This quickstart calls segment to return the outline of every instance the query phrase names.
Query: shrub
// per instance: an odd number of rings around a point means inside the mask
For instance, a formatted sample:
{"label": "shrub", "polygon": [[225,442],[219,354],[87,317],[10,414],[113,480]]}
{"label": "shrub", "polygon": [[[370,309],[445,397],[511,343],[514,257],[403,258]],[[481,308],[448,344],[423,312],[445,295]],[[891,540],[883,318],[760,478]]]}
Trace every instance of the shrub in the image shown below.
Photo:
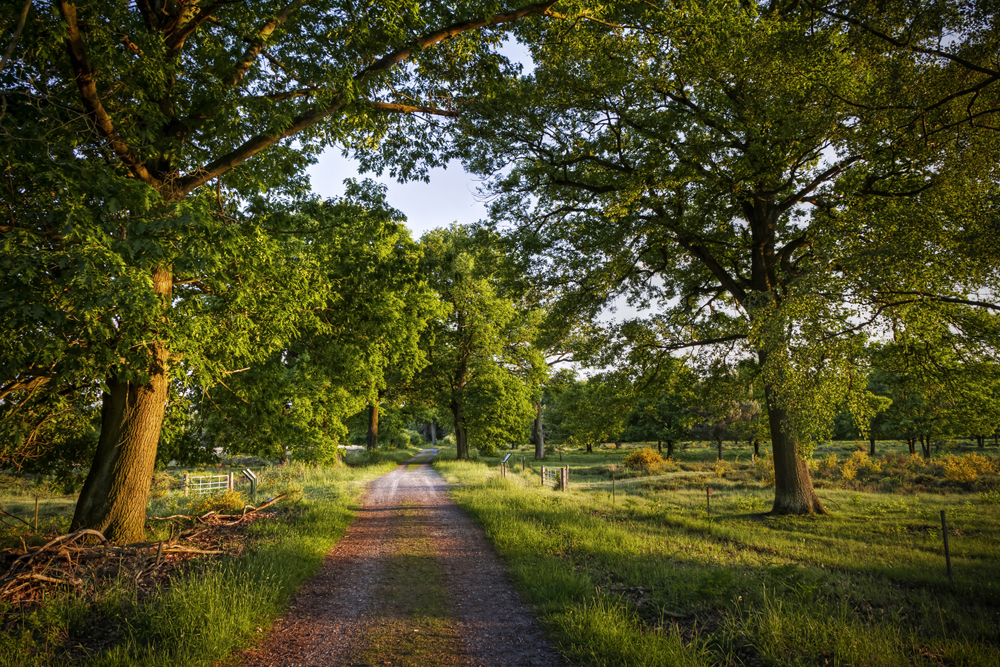
{"label": "shrub", "polygon": [[623,464],[629,468],[641,468],[648,471],[653,468],[664,464],[664,460],[660,454],[649,447],[645,447],[640,450],[634,450],[624,457]]}
{"label": "shrub", "polygon": [[200,515],[213,511],[223,514],[241,512],[246,503],[243,496],[240,492],[233,490],[228,490],[221,493],[200,496],[194,499],[188,504],[188,512],[193,515]]}
{"label": "shrub", "polygon": [[985,457],[975,453],[971,453],[964,456],[959,456],[952,454],[947,454],[942,460],[946,478],[952,481],[963,483],[970,483],[975,481],[980,474],[996,472],[996,468],[992,462]]}
{"label": "shrub", "polygon": [[753,467],[759,481],[765,488],[773,485],[775,476],[774,470],[773,459],[762,453],[760,456],[756,457],[753,463]]}
{"label": "shrub", "polygon": [[980,493],[980,500],[982,504],[1000,504],[1000,489],[994,489],[986,491]]}
{"label": "shrub", "polygon": [[838,468],[838,459],[836,454],[831,453],[822,460],[819,465],[818,470],[820,473],[826,476],[831,476]]}
{"label": "shrub", "polygon": [[841,469],[841,474],[844,480],[853,480],[859,471],[864,471],[870,473],[878,473],[881,469],[881,461],[870,458],[866,452],[859,450],[853,452]]}

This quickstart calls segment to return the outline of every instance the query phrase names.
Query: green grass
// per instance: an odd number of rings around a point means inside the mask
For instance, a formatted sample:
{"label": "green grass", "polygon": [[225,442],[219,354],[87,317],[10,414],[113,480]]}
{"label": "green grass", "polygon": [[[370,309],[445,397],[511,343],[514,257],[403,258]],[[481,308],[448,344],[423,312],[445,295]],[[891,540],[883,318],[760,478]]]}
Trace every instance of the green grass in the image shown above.
{"label": "green grass", "polygon": [[[569,492],[540,487],[537,466],[522,473],[520,459],[512,457],[514,475],[500,480],[493,457],[466,464],[441,457],[434,465],[454,484],[454,498],[482,524],[502,555],[521,590],[534,605],[553,638],[575,665],[681,665],[688,664],[841,665],[1000,664],[997,609],[1000,605],[1000,505],[984,503],[981,494],[948,487],[949,494],[890,494],[853,489],[856,481],[833,478],[820,493],[833,513],[830,517],[766,517],[774,489],[763,487],[752,469],[733,466],[718,476],[713,456],[682,458],[670,472],[640,477],[619,467],[624,450],[601,450],[593,454],[565,453],[562,464],[571,467]],[[939,511],[948,511],[955,585],[949,585],[945,570]],[[705,510],[707,486],[713,486],[712,515]],[[629,478],[616,481],[612,503],[610,470]],[[547,463],[559,466],[557,454]]]}
{"label": "green grass", "polygon": [[[368,481],[391,470],[396,462],[392,458],[365,466],[325,468],[294,466],[268,471],[262,493],[290,487],[300,489],[303,496],[282,519],[256,522],[247,527],[252,539],[241,557],[199,562],[170,586],[140,600],[134,587],[121,578],[104,587],[95,600],[54,592],[44,605],[26,614],[9,607],[0,610],[8,622],[0,636],[0,665],[39,667],[73,662],[91,666],[170,665],[211,665],[260,638],[275,616],[281,612],[290,594],[317,570],[329,549],[340,538],[353,517],[358,498]],[[151,502],[151,510],[183,509],[185,500],[168,494]]]}

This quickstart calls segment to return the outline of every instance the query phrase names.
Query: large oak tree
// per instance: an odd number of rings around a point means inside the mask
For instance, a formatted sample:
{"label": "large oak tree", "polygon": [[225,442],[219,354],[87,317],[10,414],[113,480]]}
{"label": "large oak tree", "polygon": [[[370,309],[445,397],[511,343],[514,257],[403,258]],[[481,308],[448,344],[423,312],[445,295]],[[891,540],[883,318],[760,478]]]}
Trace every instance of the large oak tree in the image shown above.
{"label": "large oak tree", "polygon": [[296,267],[271,261],[277,241],[257,226],[252,207],[304,189],[302,169],[323,146],[377,145],[389,125],[403,122],[407,141],[429,140],[427,118],[452,115],[449,88],[438,75],[451,69],[501,68],[503,62],[489,54],[501,37],[488,29],[548,11],[554,0],[510,8],[499,3],[401,2],[357,3],[334,0],[260,2],[141,0],[134,2],[54,0],[50,2],[2,3],[0,22],[5,28],[0,74],[4,164],[1,301],[4,336],[0,393],[4,424],[29,442],[49,415],[40,398],[56,396],[54,409],[100,401],[102,427],[97,450],[72,525],[103,530],[112,541],[140,540],[145,508],[170,375],[218,377],[233,359],[262,359],[295,333],[297,313],[311,306],[308,286]]}
{"label": "large oak tree", "polygon": [[868,332],[915,316],[940,318],[964,333],[987,331],[995,346],[996,277],[984,254],[996,228],[997,134],[1000,85],[995,66],[997,34],[988,16],[962,4],[840,3],[719,2],[595,3],[569,21],[523,28],[536,65],[532,74],[510,81],[509,92],[463,117],[470,168],[490,177],[494,218],[509,225],[535,263],[537,276],[592,313],[621,297],[654,313],[621,329],[638,344],[666,351],[695,348],[759,364],[773,446],[776,475],[774,513],[826,512],[813,490],[803,454],[839,404],[847,402],[863,413],[865,380],[859,360]]}

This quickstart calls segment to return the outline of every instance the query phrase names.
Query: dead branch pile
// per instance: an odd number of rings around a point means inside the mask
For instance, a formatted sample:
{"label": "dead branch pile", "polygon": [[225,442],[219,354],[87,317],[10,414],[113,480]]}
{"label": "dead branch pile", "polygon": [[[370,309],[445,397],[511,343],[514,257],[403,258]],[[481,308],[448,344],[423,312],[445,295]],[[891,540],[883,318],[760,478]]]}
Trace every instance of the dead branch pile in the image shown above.
{"label": "dead branch pile", "polygon": [[165,582],[177,567],[195,558],[222,554],[239,555],[246,537],[241,529],[254,520],[276,515],[262,512],[284,496],[278,496],[257,507],[246,505],[241,514],[221,514],[210,512],[200,516],[176,515],[168,517],[149,517],[150,521],[170,521],[170,535],[166,540],[113,546],[100,531],[86,529],[55,537],[40,547],[30,548],[22,543],[22,549],[0,550],[0,569],[6,564],[6,571],[0,578],[0,601],[15,603],[28,603],[40,601],[48,587],[71,588],[86,595],[96,593],[104,582],[115,576],[128,576],[142,594]]}

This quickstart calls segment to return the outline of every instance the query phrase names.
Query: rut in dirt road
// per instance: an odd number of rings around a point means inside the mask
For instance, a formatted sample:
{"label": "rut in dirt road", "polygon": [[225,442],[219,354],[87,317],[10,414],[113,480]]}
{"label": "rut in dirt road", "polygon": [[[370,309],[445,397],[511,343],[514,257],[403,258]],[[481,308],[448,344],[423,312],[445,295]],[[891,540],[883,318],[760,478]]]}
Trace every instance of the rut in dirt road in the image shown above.
{"label": "rut in dirt road", "polygon": [[568,664],[547,642],[537,622],[509,583],[498,558],[479,527],[445,495],[446,482],[427,464],[438,450],[424,450],[413,460],[422,464],[403,466],[369,484],[355,521],[328,556],[320,572],[295,595],[285,616],[276,623],[270,635],[256,650],[243,653],[241,664],[250,667],[359,665],[497,667],[545,667]]}

